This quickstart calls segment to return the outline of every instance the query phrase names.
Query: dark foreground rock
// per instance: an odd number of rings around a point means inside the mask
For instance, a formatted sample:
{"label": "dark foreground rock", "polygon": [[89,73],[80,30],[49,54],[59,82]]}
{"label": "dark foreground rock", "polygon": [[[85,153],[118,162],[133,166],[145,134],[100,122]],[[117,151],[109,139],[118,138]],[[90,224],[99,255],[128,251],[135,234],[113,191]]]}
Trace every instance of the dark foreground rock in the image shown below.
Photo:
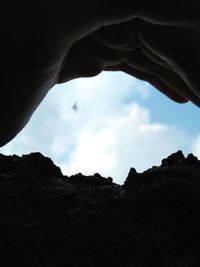
{"label": "dark foreground rock", "polygon": [[20,157],[16,156],[6,156],[0,155],[0,266],[5,267],[19,266],[40,267],[96,267],[100,266],[127,267],[193,267],[200,266],[200,161],[190,153],[186,159],[180,150],[162,161],[162,165],[148,170],[143,173],[138,173],[132,167],[124,184],[120,186],[112,182],[112,178],[104,178],[97,174],[87,177],[80,174],[69,177],[63,176],[59,168],[55,166],[51,160],[38,153],[34,153]]}

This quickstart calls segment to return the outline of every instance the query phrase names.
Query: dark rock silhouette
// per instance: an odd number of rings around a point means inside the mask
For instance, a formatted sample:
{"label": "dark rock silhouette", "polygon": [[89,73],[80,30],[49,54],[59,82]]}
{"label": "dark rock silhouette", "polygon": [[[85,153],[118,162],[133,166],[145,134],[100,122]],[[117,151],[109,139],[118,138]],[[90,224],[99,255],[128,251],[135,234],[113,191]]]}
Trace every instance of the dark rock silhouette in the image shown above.
{"label": "dark rock silhouette", "polygon": [[200,266],[200,218],[199,214],[200,202],[200,161],[191,154],[185,158],[180,150],[162,161],[161,166],[155,166],[142,173],[139,173],[132,167],[126,180],[122,186],[113,183],[112,178],[105,178],[97,173],[92,176],[85,176],[80,173],[69,177],[62,175],[60,169],[54,165],[52,161],[39,153],[33,153],[20,157],[15,155],[11,156],[0,155],[0,264],[4,267],[20,266],[55,267],[63,266],[76,267],[120,266],[128,267],[132,266],[141,267],[189,267]]}

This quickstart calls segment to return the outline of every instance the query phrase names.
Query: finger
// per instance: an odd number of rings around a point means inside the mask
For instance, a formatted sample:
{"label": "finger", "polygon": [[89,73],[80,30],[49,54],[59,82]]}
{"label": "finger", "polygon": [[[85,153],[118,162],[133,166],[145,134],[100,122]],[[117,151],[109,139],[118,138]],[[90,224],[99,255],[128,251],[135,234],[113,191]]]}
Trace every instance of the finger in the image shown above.
{"label": "finger", "polygon": [[88,36],[82,40],[72,47],[67,57],[63,63],[63,66],[57,83],[62,83],[76,78],[85,77],[90,77],[98,75],[106,66],[119,64],[125,57],[125,53],[122,51],[114,49],[107,47],[90,36]]}
{"label": "finger", "polygon": [[135,49],[137,45],[138,41],[137,34],[137,20],[130,20],[132,21],[122,23],[115,25],[101,27],[99,30],[95,31],[92,35],[95,39],[107,46],[111,48],[117,49],[125,51],[131,51]]}
{"label": "finger", "polygon": [[[182,86],[176,87],[176,91],[182,90],[180,91],[189,97],[190,96],[191,101],[193,98],[193,103],[195,103],[198,107],[200,103],[200,98],[193,88],[195,88],[195,86],[190,84],[191,83],[187,82],[186,83],[187,79],[183,79],[180,74],[177,70],[176,68],[172,68],[169,64],[160,58],[155,54],[151,51],[143,46],[142,51],[147,58],[148,58],[153,62],[163,67],[163,68],[160,68],[160,71],[162,71],[162,69],[164,69],[168,70],[169,75],[170,73],[174,75],[179,78],[179,82],[181,80],[184,84],[184,86]],[[169,80],[173,81],[173,77],[170,78],[168,75],[168,80],[171,81]],[[167,79],[167,75],[165,74],[163,74],[165,78],[166,79]],[[196,71],[193,71],[193,75],[194,77],[194,72]],[[188,72],[188,78],[190,72]],[[175,87],[175,82],[174,85]],[[188,80],[190,80],[189,78]],[[185,88],[185,92],[184,90]]]}
{"label": "finger", "polygon": [[[200,43],[199,34],[200,36],[200,31],[199,27],[195,26],[191,27],[182,27],[162,26],[154,25],[149,23],[141,22],[139,28],[140,28],[138,32],[139,38],[142,44],[155,54],[167,62],[170,67],[181,77],[188,86],[193,93],[200,99],[200,86],[199,88],[200,80],[199,70],[200,68],[200,54],[199,49]],[[181,90],[179,93],[181,94]]]}
{"label": "finger", "polygon": [[128,57],[125,62],[129,65],[137,69],[153,75],[155,76],[170,88],[178,94],[190,100],[197,105],[199,105],[200,104],[200,100],[188,86],[181,77],[178,76],[174,71],[160,65],[147,58],[140,50],[136,50],[136,51],[128,53]]}
{"label": "finger", "polygon": [[122,71],[132,76],[141,80],[149,82],[149,83],[165,95],[172,100],[178,103],[184,103],[188,102],[188,99],[180,95],[170,88],[170,87],[157,77],[149,73],[139,70],[124,63],[121,63],[121,64],[114,66],[107,67],[103,70],[108,71]]}
{"label": "finger", "polygon": [[147,48],[149,47],[145,47],[142,43],[141,45],[141,50],[144,55],[145,56],[151,61],[158,65],[159,65],[170,70],[171,70],[171,66],[164,60],[152,51]]}

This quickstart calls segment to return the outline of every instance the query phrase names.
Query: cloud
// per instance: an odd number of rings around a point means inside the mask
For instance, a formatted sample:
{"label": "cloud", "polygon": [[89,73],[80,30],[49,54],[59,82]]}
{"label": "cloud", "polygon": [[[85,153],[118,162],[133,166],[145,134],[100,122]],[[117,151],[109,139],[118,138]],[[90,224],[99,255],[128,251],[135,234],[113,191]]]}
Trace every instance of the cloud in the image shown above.
{"label": "cloud", "polygon": [[117,183],[123,183],[123,180],[126,176],[131,166],[135,167],[138,171],[142,171],[156,164],[160,164],[160,160],[164,157],[183,147],[189,142],[189,137],[182,130],[165,125],[153,123],[151,121],[149,111],[142,107],[136,103],[132,103],[123,107],[121,110],[121,115],[115,116],[105,119],[104,123],[95,130],[95,125],[86,126],[82,131],[75,148],[72,153],[71,158],[67,163],[63,165],[63,169],[67,172],[72,173],[81,172],[88,174],[98,172],[106,176],[112,175]]}
{"label": "cloud", "polygon": [[[132,78],[122,73],[104,73],[94,78],[86,79],[79,79],[61,86],[55,86],[49,93],[33,116],[30,122],[20,134],[11,142],[8,145],[1,149],[1,153],[10,154],[24,154],[33,151],[39,151],[45,155],[51,157],[57,165],[61,167],[63,172],[69,175],[79,172],[86,174],[91,174],[98,172],[104,176],[113,176],[116,183],[122,183],[128,172],[131,166],[135,167],[138,171],[142,171],[151,166],[159,163],[162,158],[183,147],[192,141],[183,130],[163,124],[159,124],[152,121],[150,111],[137,102],[149,96],[149,85]],[[78,109],[72,109],[75,102]]]}
{"label": "cloud", "polygon": [[192,153],[199,158],[200,158],[200,135],[198,135],[194,140],[192,147]]}

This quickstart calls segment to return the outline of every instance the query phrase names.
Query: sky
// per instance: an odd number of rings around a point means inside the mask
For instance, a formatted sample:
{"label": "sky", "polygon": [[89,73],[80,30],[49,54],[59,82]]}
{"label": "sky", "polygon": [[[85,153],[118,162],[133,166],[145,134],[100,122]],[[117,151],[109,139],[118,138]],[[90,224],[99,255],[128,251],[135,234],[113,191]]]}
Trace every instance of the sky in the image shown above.
{"label": "sky", "polygon": [[121,72],[105,72],[93,78],[78,79],[62,85],[57,85],[51,89],[46,97],[35,112],[26,127],[9,143],[0,149],[0,153],[7,155],[14,154],[20,155],[38,151],[51,158],[56,165],[60,167],[63,173],[69,176],[80,172],[86,175],[91,175],[97,172],[106,177],[112,176],[115,183],[123,184],[131,167],[141,172],[153,166],[158,166],[163,158],[181,149],[185,155],[192,153],[200,158],[200,109],[190,103],[184,104],[178,104],[167,98],[146,82],[138,80]]}

